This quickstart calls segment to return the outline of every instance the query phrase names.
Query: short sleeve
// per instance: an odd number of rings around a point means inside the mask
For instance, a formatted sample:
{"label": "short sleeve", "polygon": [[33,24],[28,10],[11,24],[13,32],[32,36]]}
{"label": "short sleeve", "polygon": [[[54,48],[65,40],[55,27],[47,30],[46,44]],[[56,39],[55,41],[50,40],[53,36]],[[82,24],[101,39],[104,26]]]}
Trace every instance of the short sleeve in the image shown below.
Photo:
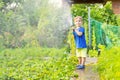
{"label": "short sleeve", "polygon": [[84,34],[84,28],[79,28],[79,32],[83,32]]}

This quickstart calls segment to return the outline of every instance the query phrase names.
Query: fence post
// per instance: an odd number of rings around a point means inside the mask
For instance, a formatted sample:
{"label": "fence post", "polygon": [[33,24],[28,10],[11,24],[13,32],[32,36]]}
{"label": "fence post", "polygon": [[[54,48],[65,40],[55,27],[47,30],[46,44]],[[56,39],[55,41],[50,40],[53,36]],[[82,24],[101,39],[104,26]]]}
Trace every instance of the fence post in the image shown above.
{"label": "fence post", "polygon": [[89,33],[88,32],[89,36],[88,40],[89,38],[88,48],[91,49],[92,45],[91,47],[92,42],[91,37],[91,27],[90,23],[91,25],[90,20],[90,7],[88,7],[88,27]]}

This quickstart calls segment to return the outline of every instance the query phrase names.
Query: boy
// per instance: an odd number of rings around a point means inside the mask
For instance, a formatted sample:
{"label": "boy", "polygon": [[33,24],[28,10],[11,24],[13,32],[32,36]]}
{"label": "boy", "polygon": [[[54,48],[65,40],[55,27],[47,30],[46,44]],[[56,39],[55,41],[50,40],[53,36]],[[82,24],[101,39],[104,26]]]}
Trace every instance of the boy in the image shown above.
{"label": "boy", "polygon": [[78,62],[77,69],[84,69],[85,67],[85,63],[87,55],[87,47],[85,37],[85,30],[82,26],[82,17],[80,16],[78,16],[74,18],[74,23],[76,27],[74,28],[72,28],[75,42],[76,46],[76,55],[78,58]]}

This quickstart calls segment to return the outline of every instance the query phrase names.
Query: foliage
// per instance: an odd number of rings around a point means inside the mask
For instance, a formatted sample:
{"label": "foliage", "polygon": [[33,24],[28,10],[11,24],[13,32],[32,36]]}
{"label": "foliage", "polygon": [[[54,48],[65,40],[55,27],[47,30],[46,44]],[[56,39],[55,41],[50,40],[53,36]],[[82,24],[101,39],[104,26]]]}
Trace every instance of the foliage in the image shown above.
{"label": "foliage", "polygon": [[93,18],[99,21],[103,22],[107,22],[107,24],[118,25],[119,26],[118,24],[120,23],[117,24],[117,20],[116,19],[118,15],[115,15],[112,10],[112,6],[110,1],[108,1],[104,6],[101,4],[86,4],[88,5],[84,4],[79,4],[73,5],[71,9],[73,16],[81,16],[85,19],[89,18],[88,17],[88,7],[92,8],[91,9],[91,13],[90,13],[92,18]]}
{"label": "foliage", "polygon": [[104,49],[103,47],[100,57],[99,56],[98,61],[97,68],[100,75],[100,79],[103,80],[119,80],[120,78],[120,67],[119,69],[120,65],[119,63],[120,61],[120,57],[119,59],[120,55],[120,51],[119,53],[120,47],[114,47],[110,49]]}
{"label": "foliage", "polygon": [[51,2],[47,0],[35,0],[37,1],[31,0],[0,0],[0,36],[3,38],[0,38],[0,41],[2,41],[2,43],[0,46],[6,48],[13,48],[33,46],[33,42],[35,43],[34,46],[40,46],[38,45],[45,47],[60,47],[64,46],[64,41],[66,37],[68,28],[70,26],[71,22],[71,18],[69,8],[70,7],[66,4],[60,7],[59,7],[54,3]]}
{"label": "foliage", "polygon": [[60,79],[64,80],[68,80],[75,75],[77,75],[73,73],[75,67],[74,66],[76,63],[76,58],[72,57],[71,57],[67,54],[63,53],[66,51],[64,49],[46,48],[40,48],[32,47],[34,48],[12,49],[7,49],[0,52],[0,70],[0,79],[3,80],[24,80],[22,79],[29,80],[44,80],[48,79],[53,80],[60,80]]}
{"label": "foliage", "polygon": [[93,50],[89,50],[89,54],[88,52],[89,57],[97,57],[98,55],[98,51],[94,49]]}
{"label": "foliage", "polygon": [[[37,41],[36,35],[31,35],[32,34],[34,33],[35,34],[34,32],[32,32],[33,28],[28,27],[29,26],[29,20],[25,16],[25,14],[23,14],[24,12],[21,6],[22,6],[21,1],[17,1],[17,0],[9,0],[9,1],[8,0],[5,0],[5,1],[1,1],[2,4],[3,4],[0,11],[0,16],[1,18],[0,18],[0,36],[1,36],[0,41],[2,41],[2,44],[0,44],[0,46],[1,48],[16,48],[16,47],[24,47],[29,44],[31,47],[33,44],[31,44],[32,42],[36,42],[35,46],[38,46],[37,44],[39,43]],[[28,31],[31,31],[31,32],[29,32],[29,34],[28,34]],[[13,5],[14,4],[14,6],[12,7],[11,5]],[[29,40],[28,40],[28,36],[29,36]],[[26,9],[25,6],[24,9]],[[30,34],[31,36],[29,36]],[[26,14],[27,15],[27,13]],[[25,36],[25,37],[24,36]],[[26,38],[27,38],[27,39]]]}

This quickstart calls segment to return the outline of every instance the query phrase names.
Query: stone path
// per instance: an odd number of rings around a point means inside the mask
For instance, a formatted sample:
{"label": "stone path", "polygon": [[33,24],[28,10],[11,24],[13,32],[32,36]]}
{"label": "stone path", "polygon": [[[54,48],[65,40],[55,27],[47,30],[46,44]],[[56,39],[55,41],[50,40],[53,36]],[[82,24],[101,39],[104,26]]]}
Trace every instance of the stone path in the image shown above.
{"label": "stone path", "polygon": [[100,80],[99,77],[98,73],[96,72],[95,72],[94,68],[95,70],[94,64],[98,63],[97,62],[97,58],[93,58],[87,57],[86,64],[86,65],[85,69],[79,70],[75,70],[75,73],[78,74],[78,78],[71,78],[71,80]]}

